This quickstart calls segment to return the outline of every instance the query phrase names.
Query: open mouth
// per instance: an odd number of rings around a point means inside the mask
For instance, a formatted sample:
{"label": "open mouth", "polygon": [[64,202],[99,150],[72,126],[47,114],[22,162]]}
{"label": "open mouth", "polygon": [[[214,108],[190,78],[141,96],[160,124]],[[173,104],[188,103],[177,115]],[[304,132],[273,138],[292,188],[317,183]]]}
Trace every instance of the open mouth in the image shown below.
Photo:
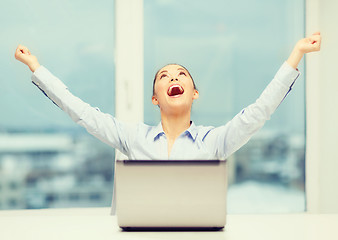
{"label": "open mouth", "polygon": [[184,92],[184,91],[183,87],[177,84],[173,84],[175,85],[171,85],[168,90],[167,93],[170,97],[178,96],[183,94]]}

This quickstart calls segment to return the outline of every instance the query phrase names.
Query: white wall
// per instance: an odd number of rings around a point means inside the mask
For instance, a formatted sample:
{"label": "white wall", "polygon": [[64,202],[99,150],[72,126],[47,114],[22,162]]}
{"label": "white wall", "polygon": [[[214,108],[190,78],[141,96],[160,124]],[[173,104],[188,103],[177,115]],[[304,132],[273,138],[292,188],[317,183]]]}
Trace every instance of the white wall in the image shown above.
{"label": "white wall", "polygon": [[311,213],[338,213],[338,63],[337,59],[338,55],[338,1],[328,0],[307,0],[306,19],[306,36],[319,29],[323,37],[321,53],[309,54],[306,58],[306,81],[307,121],[307,154],[306,158],[307,166],[307,199],[308,211]]}

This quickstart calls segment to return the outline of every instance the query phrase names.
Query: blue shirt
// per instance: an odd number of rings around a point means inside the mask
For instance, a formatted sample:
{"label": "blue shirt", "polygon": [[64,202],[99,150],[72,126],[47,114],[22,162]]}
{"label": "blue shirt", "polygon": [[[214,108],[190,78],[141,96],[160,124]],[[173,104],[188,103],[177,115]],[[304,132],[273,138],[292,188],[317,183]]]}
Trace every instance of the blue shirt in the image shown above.
{"label": "blue shirt", "polygon": [[217,127],[209,126],[197,126],[192,122],[189,128],[185,131],[176,139],[169,156],[168,155],[168,145],[166,136],[160,123],[156,126],[150,126],[143,123],[133,124],[125,123],[120,121],[108,114],[100,112],[100,110],[91,106],[72,94],[64,84],[44,67],[40,66],[32,75],[32,81],[37,86],[58,106],[70,116],[74,122],[86,128],[87,131],[105,143],[119,150],[130,159],[141,159],[145,160],[156,159],[225,159],[246,143],[254,133],[260,129],[283,100],[291,89],[295,80],[296,80],[300,73],[285,62],[283,64],[273,79],[260,96],[257,101],[240,111],[233,119],[222,126]]}

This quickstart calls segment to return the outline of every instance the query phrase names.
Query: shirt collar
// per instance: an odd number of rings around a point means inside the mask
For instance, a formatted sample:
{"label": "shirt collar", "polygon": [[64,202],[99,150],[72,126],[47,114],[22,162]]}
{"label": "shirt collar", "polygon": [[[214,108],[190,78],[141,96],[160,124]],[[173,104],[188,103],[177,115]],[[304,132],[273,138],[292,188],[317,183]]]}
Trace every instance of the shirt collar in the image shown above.
{"label": "shirt collar", "polygon": [[[165,134],[162,126],[161,121],[157,126],[153,128],[151,133],[150,134],[151,137],[155,142],[156,138],[157,138],[162,135]],[[190,127],[185,131],[186,134],[191,136],[190,137],[194,140],[192,141],[195,141],[198,133],[198,130],[195,124],[191,121]]]}
{"label": "shirt collar", "polygon": [[164,134],[164,133],[161,122],[157,125],[157,126],[153,128],[151,133],[150,134],[151,138],[155,141],[155,139],[159,137],[159,136]]}
{"label": "shirt collar", "polygon": [[195,124],[193,124],[195,123],[191,121],[190,127],[185,131],[187,134],[191,134],[190,135],[193,140],[194,141],[195,141],[198,134],[198,130]]}

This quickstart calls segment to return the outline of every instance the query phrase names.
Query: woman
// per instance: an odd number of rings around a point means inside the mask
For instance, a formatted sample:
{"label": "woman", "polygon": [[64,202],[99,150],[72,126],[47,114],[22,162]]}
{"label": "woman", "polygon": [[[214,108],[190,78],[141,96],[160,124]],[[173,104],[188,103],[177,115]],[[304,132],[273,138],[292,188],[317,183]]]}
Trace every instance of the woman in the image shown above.
{"label": "woman", "polygon": [[289,92],[294,82],[299,75],[297,67],[304,54],[320,50],[321,37],[318,31],[311,36],[298,41],[289,57],[255,103],[244,109],[225,125],[216,128],[212,127],[196,126],[190,119],[192,102],[200,95],[188,70],[179,65],[171,64],[163,67],[155,75],[152,101],[154,105],[158,105],[161,113],[161,122],[156,126],[149,126],[142,123],[133,125],[120,122],[110,115],[102,113],[96,108],[92,107],[70,93],[65,85],[38,62],[37,58],[24,46],[20,45],[16,48],[15,58],[28,66],[33,73],[32,80],[52,101],[64,111],[77,123],[86,128],[88,132],[109,145],[120,150],[131,159],[225,159],[246,143],[255,132],[261,128]]}

